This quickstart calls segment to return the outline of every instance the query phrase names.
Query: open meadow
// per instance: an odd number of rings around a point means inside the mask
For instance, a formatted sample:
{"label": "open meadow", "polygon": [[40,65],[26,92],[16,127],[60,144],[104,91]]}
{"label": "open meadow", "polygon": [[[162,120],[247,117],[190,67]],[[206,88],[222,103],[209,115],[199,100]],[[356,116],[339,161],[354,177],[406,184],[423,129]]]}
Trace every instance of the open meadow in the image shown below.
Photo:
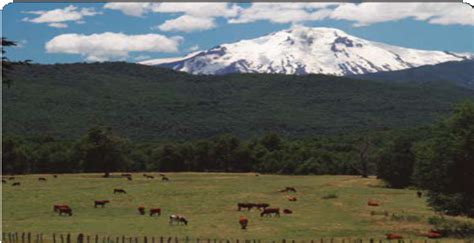
{"label": "open meadow", "polygon": [[[30,232],[48,235],[55,233],[77,233],[119,236],[187,236],[191,238],[250,239],[272,240],[291,239],[346,238],[367,238],[383,239],[386,233],[398,233],[409,239],[423,239],[419,234],[430,229],[427,219],[436,214],[425,205],[425,198],[417,198],[415,190],[403,190],[383,188],[380,181],[374,178],[365,179],[358,176],[292,176],[220,173],[168,173],[169,181],[162,181],[157,173],[147,173],[156,177],[148,180],[139,173],[135,173],[131,181],[121,177],[102,178],[100,174],[59,174],[56,179],[51,175],[37,175],[17,176],[3,185],[2,214],[3,232]],[[260,217],[258,210],[245,211],[236,211],[238,202],[270,203],[270,207],[291,209],[293,214],[281,214],[281,217]],[[68,204],[73,210],[73,216],[60,216],[52,210],[53,204]],[[189,222],[187,226],[168,224],[170,214],[180,214],[186,216]],[[246,216],[249,220],[248,230],[241,230],[238,222],[240,216]],[[162,215],[153,217],[147,216],[150,207],[161,207]],[[94,208],[94,200],[111,200],[104,208]],[[369,199],[377,200],[381,206],[371,207],[366,204]],[[142,205],[148,209],[146,215],[139,215],[137,207]],[[278,192],[288,186],[295,187],[297,192]],[[112,194],[115,188],[125,189],[127,194]],[[297,198],[297,202],[291,202],[286,198],[290,194]],[[378,213],[387,211],[389,215],[371,215],[371,211]],[[322,199],[329,194],[336,194],[336,198]],[[21,186],[12,186],[12,182],[20,182]],[[38,181],[38,177],[45,177],[47,181]]]}

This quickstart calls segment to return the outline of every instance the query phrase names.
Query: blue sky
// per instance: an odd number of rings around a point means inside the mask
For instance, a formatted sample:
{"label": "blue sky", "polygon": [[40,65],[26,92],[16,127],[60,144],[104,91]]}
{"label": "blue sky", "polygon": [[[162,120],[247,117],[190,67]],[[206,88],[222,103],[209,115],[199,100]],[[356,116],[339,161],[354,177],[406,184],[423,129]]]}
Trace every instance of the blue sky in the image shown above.
{"label": "blue sky", "polygon": [[97,3],[84,4],[74,3],[14,3],[5,7],[2,13],[3,36],[18,42],[21,46],[7,49],[7,56],[13,60],[31,59],[39,63],[51,63],[124,60],[131,62],[156,58],[180,56],[192,51],[206,49],[224,43],[253,38],[290,27],[295,24],[338,28],[352,35],[370,40],[411,48],[431,50],[445,50],[459,52],[474,52],[474,12],[466,5],[455,3],[387,3],[337,4],[312,3],[270,4],[266,3],[246,4],[214,3],[163,3],[115,3],[111,4]]}

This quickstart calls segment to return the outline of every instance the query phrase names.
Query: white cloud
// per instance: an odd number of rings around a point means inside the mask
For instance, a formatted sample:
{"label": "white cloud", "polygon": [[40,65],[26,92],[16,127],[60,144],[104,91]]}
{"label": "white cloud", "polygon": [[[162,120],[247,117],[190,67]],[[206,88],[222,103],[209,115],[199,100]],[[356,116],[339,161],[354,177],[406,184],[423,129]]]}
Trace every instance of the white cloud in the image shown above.
{"label": "white cloud", "polygon": [[199,45],[194,45],[190,47],[186,50],[192,52],[199,50],[200,46],[199,48]]}
{"label": "white cloud", "polygon": [[48,53],[53,53],[76,54],[84,56],[86,61],[105,61],[113,59],[122,59],[127,58],[130,52],[165,52],[170,53],[178,51],[178,47],[183,38],[179,36],[171,37],[171,38],[161,35],[155,34],[133,35],[128,35],[121,33],[116,33],[106,32],[104,33],[88,35],[78,34],[64,34],[56,36],[45,44],[45,48]]}
{"label": "white cloud", "polygon": [[131,16],[140,17],[149,12],[150,12],[154,4],[152,3],[131,3],[125,2],[121,3],[117,2],[109,2],[111,3],[106,3],[104,6],[105,9],[117,10],[122,12],[123,14]]}
{"label": "white cloud", "polygon": [[394,21],[411,18],[416,20],[423,21],[433,24],[450,25],[448,24],[474,25],[474,14],[469,6],[457,3],[362,3],[358,4],[348,3],[253,3],[250,7],[240,10],[238,15],[229,19],[229,23],[239,24],[240,23],[249,23],[257,21],[268,21],[276,23],[296,23],[306,21],[312,21],[326,19],[332,19],[353,21],[355,26],[364,26],[382,22]]}
{"label": "white cloud", "polygon": [[27,17],[23,18],[23,21],[34,23],[45,23],[52,27],[59,28],[66,28],[68,25],[63,22],[74,21],[83,21],[83,18],[87,16],[93,16],[101,13],[97,12],[92,8],[84,8],[80,9],[72,5],[71,5],[61,9],[55,9],[47,11],[27,11],[22,13],[38,15],[36,18],[29,18]]}
{"label": "white cloud", "polygon": [[276,23],[296,23],[304,21],[309,21],[320,20],[328,17],[332,10],[327,7],[337,6],[337,3],[254,3],[249,7],[241,10],[238,16],[229,20],[229,23],[248,23],[258,21],[268,21]]}
{"label": "white cloud", "polygon": [[235,4],[227,3],[221,2],[223,3],[207,3],[203,2],[187,3],[180,3],[166,2],[164,3],[156,4],[152,6],[152,11],[158,13],[181,13],[192,16],[197,17],[232,17],[237,15],[241,8]]}
{"label": "white cloud", "polygon": [[150,56],[146,55],[140,55],[134,58],[135,61],[141,61],[146,60],[151,58]]}
{"label": "white cloud", "polygon": [[63,23],[52,23],[48,24],[48,26],[56,28],[67,28],[68,26],[67,24]]}
{"label": "white cloud", "polygon": [[472,10],[469,6],[457,3],[371,3],[351,4],[347,3],[339,6],[331,13],[330,18],[347,20],[355,22],[355,26],[363,26],[381,22],[394,21],[410,18],[422,21],[426,21],[429,23],[447,25],[451,24],[474,25],[474,16]]}
{"label": "white cloud", "polygon": [[156,27],[163,31],[176,31],[189,32],[206,30],[214,28],[216,25],[213,18],[205,17],[196,17],[188,15],[183,15],[177,18],[165,21],[166,22]]}

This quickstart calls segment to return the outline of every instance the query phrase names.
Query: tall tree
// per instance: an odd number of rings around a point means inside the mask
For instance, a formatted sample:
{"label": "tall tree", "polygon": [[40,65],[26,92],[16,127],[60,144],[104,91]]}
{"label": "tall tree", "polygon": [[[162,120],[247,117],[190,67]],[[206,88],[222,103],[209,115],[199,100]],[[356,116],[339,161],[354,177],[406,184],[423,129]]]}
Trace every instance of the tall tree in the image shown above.
{"label": "tall tree", "polygon": [[117,171],[125,169],[127,167],[129,160],[127,156],[129,148],[128,142],[120,137],[112,133],[111,128],[95,127],[88,131],[86,135],[81,139],[75,147],[76,152],[83,165],[84,170],[87,172],[104,172],[104,177],[108,177],[109,173],[113,171]]}
{"label": "tall tree", "polygon": [[418,185],[428,190],[428,202],[435,210],[444,212],[453,215],[467,215],[474,218],[474,106],[474,102],[465,102],[456,107],[454,114],[449,118],[439,123],[434,129],[432,138],[424,142],[417,145],[415,151],[416,161],[414,178]]}
{"label": "tall tree", "polygon": [[5,47],[15,46],[17,45],[16,42],[12,41],[9,40],[4,37],[2,37],[2,82],[7,85],[8,88],[10,88],[11,84],[11,79],[8,78],[8,74],[11,70],[12,68],[12,64],[9,60],[5,55],[6,52]]}

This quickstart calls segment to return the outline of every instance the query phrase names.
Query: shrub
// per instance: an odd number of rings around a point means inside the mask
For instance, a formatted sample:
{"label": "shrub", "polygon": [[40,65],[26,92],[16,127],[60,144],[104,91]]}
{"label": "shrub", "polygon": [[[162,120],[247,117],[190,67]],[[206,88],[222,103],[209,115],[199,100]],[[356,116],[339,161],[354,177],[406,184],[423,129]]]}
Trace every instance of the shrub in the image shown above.
{"label": "shrub", "polygon": [[464,222],[452,219],[448,219],[444,217],[440,216],[436,216],[428,219],[428,223],[432,225],[434,230],[438,231],[442,234],[446,236],[460,237],[464,238],[466,237],[470,237],[474,236],[474,224],[469,222]]}

